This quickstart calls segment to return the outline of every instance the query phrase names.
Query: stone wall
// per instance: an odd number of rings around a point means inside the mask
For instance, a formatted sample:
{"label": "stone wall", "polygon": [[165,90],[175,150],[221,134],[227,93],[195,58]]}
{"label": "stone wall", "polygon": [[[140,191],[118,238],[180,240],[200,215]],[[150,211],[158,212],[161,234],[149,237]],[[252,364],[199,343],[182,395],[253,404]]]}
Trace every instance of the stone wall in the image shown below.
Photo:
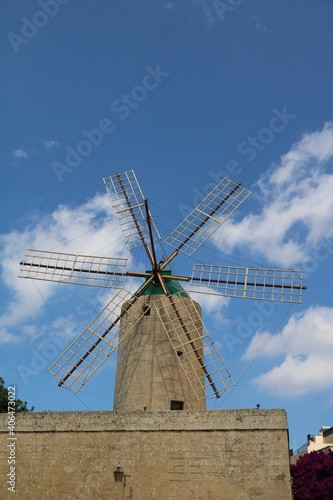
{"label": "stone wall", "polygon": [[[22,413],[16,415],[15,466],[15,477],[16,499],[101,499],[170,500],[174,499],[215,500],[291,499],[289,474],[288,432],[285,410],[260,410],[249,410],[137,412],[66,412]],[[13,440],[9,435],[7,414],[0,414],[1,474],[0,498],[14,498],[7,489],[9,444]],[[127,476],[127,484],[114,483],[113,472],[119,462]]]}

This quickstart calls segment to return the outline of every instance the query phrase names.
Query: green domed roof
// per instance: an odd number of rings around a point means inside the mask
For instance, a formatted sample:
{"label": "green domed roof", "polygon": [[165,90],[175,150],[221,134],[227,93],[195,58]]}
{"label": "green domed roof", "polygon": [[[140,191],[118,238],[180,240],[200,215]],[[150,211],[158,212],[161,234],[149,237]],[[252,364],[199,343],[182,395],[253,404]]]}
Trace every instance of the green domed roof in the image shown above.
{"label": "green domed roof", "polygon": [[[178,281],[170,279],[165,280],[166,286],[168,290],[171,295],[178,294],[183,297],[189,297],[185,289],[181,285]],[[150,295],[165,294],[162,287],[158,282],[157,284],[152,283],[148,287],[143,293],[142,295]],[[161,273],[163,275],[172,275],[171,270],[162,270]],[[146,271],[149,272],[151,271]]]}

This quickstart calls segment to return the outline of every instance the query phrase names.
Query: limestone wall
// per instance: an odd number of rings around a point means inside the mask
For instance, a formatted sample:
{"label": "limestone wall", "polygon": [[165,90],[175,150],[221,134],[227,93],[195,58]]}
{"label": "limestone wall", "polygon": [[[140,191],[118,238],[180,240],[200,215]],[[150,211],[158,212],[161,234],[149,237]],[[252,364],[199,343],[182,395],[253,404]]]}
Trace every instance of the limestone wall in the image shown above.
{"label": "limestone wall", "polygon": [[[7,445],[14,436],[9,436],[7,414],[0,414],[1,475],[0,498],[37,499],[122,499],[149,500],[153,499],[210,500],[291,499],[289,476],[288,435],[285,410],[223,410],[219,411],[115,412],[71,412],[21,413],[16,416],[15,465],[16,496],[7,490],[6,478],[10,467],[8,463],[9,449]],[[126,487],[113,481],[113,471],[119,462],[128,476]]]}

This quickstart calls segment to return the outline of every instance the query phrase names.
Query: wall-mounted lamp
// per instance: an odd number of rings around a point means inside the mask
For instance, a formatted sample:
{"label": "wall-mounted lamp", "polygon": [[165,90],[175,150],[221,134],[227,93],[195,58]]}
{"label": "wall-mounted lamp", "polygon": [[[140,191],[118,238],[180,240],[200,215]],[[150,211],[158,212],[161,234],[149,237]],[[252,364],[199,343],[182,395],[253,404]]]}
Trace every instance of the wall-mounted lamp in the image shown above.
{"label": "wall-mounted lamp", "polygon": [[[132,476],[129,474],[125,474],[120,464],[119,463],[117,467],[114,471],[114,481],[122,483],[122,481],[125,487],[126,485],[126,478]],[[123,481],[124,478],[124,483]]]}
{"label": "wall-mounted lamp", "polygon": [[120,464],[119,463],[117,467],[114,471],[114,481],[117,482],[122,482],[124,474],[123,470],[122,469]]}

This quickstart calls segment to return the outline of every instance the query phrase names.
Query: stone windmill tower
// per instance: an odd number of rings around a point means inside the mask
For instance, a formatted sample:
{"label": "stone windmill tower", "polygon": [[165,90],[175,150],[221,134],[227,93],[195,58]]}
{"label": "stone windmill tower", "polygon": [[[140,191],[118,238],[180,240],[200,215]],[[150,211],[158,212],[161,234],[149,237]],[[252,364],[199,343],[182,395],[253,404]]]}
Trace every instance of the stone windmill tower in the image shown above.
{"label": "stone windmill tower", "polygon": [[[160,411],[174,409],[205,410],[205,382],[204,371],[200,370],[197,377],[194,370],[197,363],[200,367],[200,360],[204,360],[203,351],[201,310],[199,304],[192,300],[177,282],[171,282],[168,287],[168,291],[172,298],[166,297],[161,287],[151,284],[138,300],[140,304],[139,315],[145,310],[144,314],[124,341],[119,344],[118,351],[114,404],[114,410],[138,410],[143,408]],[[176,311],[182,319],[184,326],[187,325],[187,331],[182,326],[179,332],[172,323],[172,318]],[[120,329],[120,342],[129,327],[128,321],[134,321],[125,318],[122,323]],[[129,307],[128,301],[123,307]]]}
{"label": "stone windmill tower", "polygon": [[[134,172],[129,171],[106,178],[104,182],[129,250],[144,246],[152,268],[144,272],[125,270],[126,259],[67,254],[29,249],[21,265],[20,277],[53,281],[63,283],[96,286],[118,290],[111,300],[48,370],[57,378],[59,386],[65,386],[77,392],[117,348],[118,354],[114,401],[114,410],[122,411],[137,410],[204,410],[206,398],[210,396],[219,397],[223,391],[234,384],[232,378],[202,321],[200,305],[191,298],[180,282],[189,283],[192,291],[232,297],[301,303],[303,271],[195,264],[191,276],[174,276],[168,268],[169,263],[181,252],[191,256],[226,220],[250,194],[244,187],[224,178],[164,241],[175,249],[168,257],[158,262],[156,258],[155,243],[160,237]],[[134,294],[125,290],[121,285],[126,277],[136,277],[145,280]]]}

